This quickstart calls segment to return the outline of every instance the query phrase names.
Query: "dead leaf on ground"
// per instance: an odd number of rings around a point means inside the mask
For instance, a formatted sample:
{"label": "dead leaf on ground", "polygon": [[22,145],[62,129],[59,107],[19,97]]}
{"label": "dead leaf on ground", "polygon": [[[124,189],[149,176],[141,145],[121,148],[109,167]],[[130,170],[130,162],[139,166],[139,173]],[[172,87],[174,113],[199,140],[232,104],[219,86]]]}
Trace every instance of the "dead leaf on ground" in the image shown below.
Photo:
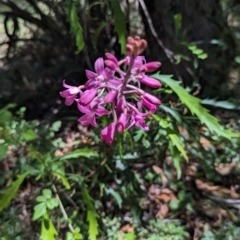
{"label": "dead leaf on ground", "polygon": [[224,176],[227,175],[229,175],[232,171],[233,169],[236,165],[236,163],[232,162],[233,163],[225,164],[220,164],[216,166],[215,165],[215,170],[220,174]]}
{"label": "dead leaf on ground", "polygon": [[231,189],[221,186],[217,185],[213,185],[213,183],[206,181],[204,181],[200,179],[195,179],[195,183],[197,188],[204,191],[209,192],[210,192],[214,195],[218,196],[227,195],[237,198],[240,198],[240,194],[239,194],[235,192],[233,193],[233,189]]}
{"label": "dead leaf on ground", "polygon": [[201,145],[203,146],[201,147],[208,148],[213,147],[212,143],[207,139],[203,137],[200,137],[200,141],[199,139]]}
{"label": "dead leaf on ground", "polygon": [[162,187],[165,187],[167,185],[168,181],[168,180],[162,169],[156,165],[153,165],[152,167],[155,173],[156,173],[160,175],[161,175],[162,185]]}
{"label": "dead leaf on ground", "polygon": [[121,231],[125,233],[133,232],[134,230],[134,225],[128,224],[125,225],[121,227]]}
{"label": "dead leaf on ground", "polygon": [[169,208],[167,204],[160,204],[160,209],[156,215],[156,217],[162,219],[166,218],[167,215],[169,211]]}

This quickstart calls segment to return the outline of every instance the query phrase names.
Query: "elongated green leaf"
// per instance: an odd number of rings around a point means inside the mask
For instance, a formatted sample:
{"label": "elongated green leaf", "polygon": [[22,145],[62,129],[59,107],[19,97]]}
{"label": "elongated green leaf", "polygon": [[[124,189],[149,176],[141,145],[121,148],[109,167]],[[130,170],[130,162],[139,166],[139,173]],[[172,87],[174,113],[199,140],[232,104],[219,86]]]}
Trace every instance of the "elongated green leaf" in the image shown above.
{"label": "elongated green leaf", "polygon": [[43,217],[41,221],[41,233],[40,240],[56,240],[56,237],[58,234],[52,222],[52,221],[47,213],[43,216]]}
{"label": "elongated green leaf", "polygon": [[125,15],[122,11],[120,5],[120,1],[118,0],[110,0],[111,6],[113,12],[113,16],[115,21],[115,25],[114,30],[118,35],[118,41],[121,47],[121,53],[123,54],[125,53],[126,39],[126,22]]}
{"label": "elongated green leaf", "polygon": [[89,240],[95,240],[97,239],[98,231],[98,224],[97,219],[98,215],[93,204],[93,200],[89,194],[87,187],[85,184],[82,184],[82,189],[83,201],[85,204],[87,208],[87,220],[89,224]]}
{"label": "elongated green leaf", "polygon": [[98,157],[98,152],[95,151],[95,150],[87,148],[82,148],[84,149],[78,149],[69,153],[66,154],[60,158],[60,160],[64,160],[76,158],[83,157],[89,158],[92,157]]}
{"label": "elongated green leaf", "polygon": [[13,117],[11,112],[7,110],[3,110],[5,111],[0,111],[0,122],[4,123],[9,122],[11,121]]}
{"label": "elongated green leaf", "polygon": [[191,113],[196,115],[198,117],[202,124],[204,124],[208,127],[211,132],[227,138],[230,139],[234,137],[240,137],[240,133],[234,133],[230,130],[224,129],[219,123],[218,119],[211,115],[208,110],[201,105],[201,100],[195,97],[190,94],[181,86],[180,87],[180,82],[176,81],[177,80],[172,79],[172,75],[162,75],[158,73],[151,76],[157,79],[169,86],[178,96],[182,102],[186,105],[191,112]]}
{"label": "elongated green leaf", "polygon": [[83,49],[84,45],[84,41],[82,32],[83,32],[77,13],[76,7],[75,6],[73,0],[67,0],[66,3],[68,10],[68,20],[70,24],[71,30],[71,32],[75,35],[75,39],[77,48],[77,52],[79,52]]}
{"label": "elongated green leaf", "polygon": [[70,185],[66,177],[63,175],[57,172],[52,172],[53,175],[60,179],[65,188],[68,190],[70,189]]}
{"label": "elongated green leaf", "polygon": [[34,130],[29,129],[28,130],[22,133],[21,138],[26,141],[30,141],[36,139],[36,136],[34,132],[32,131]]}
{"label": "elongated green leaf", "polygon": [[15,196],[20,186],[26,177],[27,176],[31,173],[29,172],[27,172],[18,176],[16,181],[13,182],[11,186],[7,189],[5,191],[1,199],[0,200],[0,211],[1,211],[9,205],[11,201]]}
{"label": "elongated green leaf", "polygon": [[106,194],[109,194],[113,196],[117,203],[120,209],[122,208],[122,199],[119,193],[114,190],[115,189],[108,187],[110,188],[105,187],[105,190]]}
{"label": "elongated green leaf", "polygon": [[177,172],[177,179],[179,180],[181,176],[182,173],[181,168],[181,164],[180,166],[181,161],[181,157],[179,153],[180,152],[176,150],[178,149],[170,142],[169,143],[169,148],[173,161],[174,166]]}
{"label": "elongated green leaf", "polygon": [[0,147],[0,161],[4,158],[8,150],[8,144],[1,144]]}
{"label": "elongated green leaf", "polygon": [[238,103],[234,103],[230,101],[226,100],[227,101],[218,101],[215,99],[205,99],[200,102],[204,105],[208,105],[221,108],[226,109],[235,110],[239,110],[240,108],[240,104]]}
{"label": "elongated green leaf", "polygon": [[177,121],[177,122],[181,123],[182,121],[180,114],[175,110],[163,104],[159,106],[161,107],[160,108],[164,110],[166,112],[173,116]]}

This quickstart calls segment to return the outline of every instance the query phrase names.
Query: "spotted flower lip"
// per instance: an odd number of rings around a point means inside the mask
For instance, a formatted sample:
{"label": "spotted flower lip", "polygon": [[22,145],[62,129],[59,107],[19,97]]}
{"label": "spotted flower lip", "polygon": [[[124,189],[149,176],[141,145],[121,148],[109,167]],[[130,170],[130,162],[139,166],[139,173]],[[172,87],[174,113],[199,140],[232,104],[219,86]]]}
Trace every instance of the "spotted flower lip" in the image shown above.
{"label": "spotted flower lip", "polygon": [[116,130],[120,135],[124,130],[128,130],[134,126],[141,128],[146,131],[149,129],[146,123],[146,117],[150,115],[156,111],[161,102],[157,97],[141,89],[142,84],[155,89],[161,87],[161,84],[158,80],[147,75],[147,73],[155,71],[162,65],[158,61],[147,62],[144,56],[139,55],[147,47],[147,42],[139,37],[128,37],[126,46],[127,54],[123,59],[118,60],[114,54],[110,53],[105,53],[105,60],[101,57],[97,59],[94,65],[94,71],[86,70],[87,81],[84,85],[78,86],[72,86],[68,85],[63,80],[64,91],[59,93],[65,100],[65,105],[70,105],[75,102],[81,115],[78,120],[83,126],[97,126],[97,118],[112,115],[112,119],[110,124],[104,127],[101,131],[101,139],[109,144],[113,143]]}

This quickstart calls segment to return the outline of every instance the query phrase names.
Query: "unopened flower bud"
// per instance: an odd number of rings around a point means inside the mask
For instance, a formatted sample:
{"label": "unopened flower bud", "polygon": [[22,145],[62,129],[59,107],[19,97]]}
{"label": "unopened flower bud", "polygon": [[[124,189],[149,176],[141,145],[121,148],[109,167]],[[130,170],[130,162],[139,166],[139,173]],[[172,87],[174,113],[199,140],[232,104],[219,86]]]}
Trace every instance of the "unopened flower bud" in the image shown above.
{"label": "unopened flower bud", "polygon": [[152,114],[153,113],[155,112],[157,108],[155,104],[152,103],[145,98],[142,98],[142,104],[148,108]]}
{"label": "unopened flower bud", "polygon": [[101,135],[101,139],[107,143],[110,144],[113,142],[114,138],[115,131],[116,125],[115,123],[112,123],[106,127],[103,130],[102,128]]}
{"label": "unopened flower bud", "polygon": [[149,62],[141,66],[139,69],[140,72],[153,72],[157,70],[159,67],[160,69],[161,63],[156,61],[154,62]]}
{"label": "unopened flower bud", "polygon": [[145,75],[143,77],[142,75],[139,79],[139,81],[150,87],[154,88],[158,88],[161,87],[161,83],[157,80],[153,78],[149,77]]}
{"label": "unopened flower bud", "polygon": [[115,61],[109,60],[105,60],[104,62],[107,67],[112,70],[114,70],[118,67],[117,66],[114,62]]}
{"label": "unopened flower bud", "polygon": [[144,93],[142,97],[142,99],[146,98],[147,100],[154,104],[159,105],[161,104],[161,101],[156,97],[148,93]]}
{"label": "unopened flower bud", "polygon": [[127,121],[127,117],[125,113],[122,113],[119,118],[117,125],[117,131],[120,133],[122,133],[125,128]]}
{"label": "unopened flower bud", "polygon": [[117,65],[118,64],[118,60],[117,59],[113,54],[109,53],[105,53],[105,55],[106,59],[111,60]]}

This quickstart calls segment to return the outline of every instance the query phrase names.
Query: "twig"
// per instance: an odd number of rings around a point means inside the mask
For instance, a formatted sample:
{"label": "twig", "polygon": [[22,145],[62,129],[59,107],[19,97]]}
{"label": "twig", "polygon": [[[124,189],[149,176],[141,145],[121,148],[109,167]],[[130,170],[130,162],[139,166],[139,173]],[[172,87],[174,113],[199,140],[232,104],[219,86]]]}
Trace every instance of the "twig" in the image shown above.
{"label": "twig", "polygon": [[145,4],[144,0],[138,0],[142,8],[145,15],[150,29],[157,42],[161,48],[162,48],[165,53],[167,57],[173,65],[173,67],[177,75],[179,80],[182,82],[183,80],[179,73],[174,65],[174,63],[177,59],[172,51],[166,47],[159,37],[154,27],[149,13]]}
{"label": "twig", "polygon": [[60,208],[64,218],[68,223],[68,226],[71,232],[73,233],[74,231],[72,224],[68,221],[69,219],[67,214],[64,208],[60,198],[57,192],[57,190],[54,184],[53,184],[52,188],[55,194],[56,194],[56,198],[58,199]]}

